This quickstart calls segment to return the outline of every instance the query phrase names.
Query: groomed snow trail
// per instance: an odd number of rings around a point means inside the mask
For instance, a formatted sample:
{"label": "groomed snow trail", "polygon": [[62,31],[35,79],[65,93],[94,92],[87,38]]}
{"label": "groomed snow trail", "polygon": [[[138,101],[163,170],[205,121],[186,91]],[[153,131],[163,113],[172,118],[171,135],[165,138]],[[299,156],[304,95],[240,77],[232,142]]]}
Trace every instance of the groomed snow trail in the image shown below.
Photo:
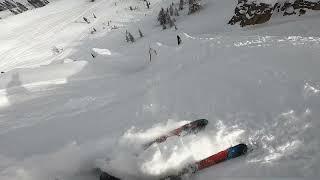
{"label": "groomed snow trail", "polygon": [[[94,23],[97,33],[87,36],[92,26],[85,24],[78,24],[80,29],[70,37],[70,42],[77,42],[77,38],[86,36],[79,44],[71,48],[70,54],[58,55],[53,63],[35,68],[15,69],[1,76],[0,93],[0,179],[11,180],[94,180],[98,178],[94,168],[100,168],[126,180],[156,179],[160,176],[176,170],[190,162],[201,159],[238,143],[246,143],[254,149],[246,156],[223,163],[203,171],[188,178],[196,180],[228,179],[317,179],[320,175],[320,134],[318,130],[320,126],[320,73],[318,69],[320,62],[320,35],[317,31],[320,23],[316,16],[298,17],[287,17],[293,21],[271,22],[267,25],[242,29],[236,26],[232,27],[225,25],[234,8],[237,1],[206,0],[206,7],[199,13],[191,16],[181,15],[177,20],[178,30],[163,30],[154,22],[159,9],[168,5],[171,1],[151,0],[152,8],[148,11],[142,1],[120,0],[114,7],[114,1],[98,1],[94,3],[60,0],[47,7],[57,14],[64,9],[55,9],[59,3],[72,2],[75,8],[70,10],[81,17],[80,9],[91,9],[87,16],[94,12],[101,18]],[[180,125],[199,118],[205,118],[209,120],[208,128],[196,135],[169,138],[166,143],[153,146],[142,152],[140,145],[158,135]],[[34,62],[13,62],[3,66],[9,68],[39,64],[36,58]],[[125,43],[125,30],[129,31],[137,38],[135,43]],[[112,20],[112,25],[116,25],[119,29],[111,29],[106,26],[107,20]],[[145,33],[145,38],[138,38],[138,27]],[[182,39],[182,43],[179,47],[175,41],[178,33]],[[149,47],[156,51],[149,62]],[[42,46],[52,45],[45,37]],[[138,11],[130,11],[129,6],[138,6]],[[57,22],[53,20],[49,22],[51,27]],[[32,53],[30,57],[36,57],[37,53]],[[67,16],[74,21],[75,16]],[[93,60],[91,53],[95,55]]]}

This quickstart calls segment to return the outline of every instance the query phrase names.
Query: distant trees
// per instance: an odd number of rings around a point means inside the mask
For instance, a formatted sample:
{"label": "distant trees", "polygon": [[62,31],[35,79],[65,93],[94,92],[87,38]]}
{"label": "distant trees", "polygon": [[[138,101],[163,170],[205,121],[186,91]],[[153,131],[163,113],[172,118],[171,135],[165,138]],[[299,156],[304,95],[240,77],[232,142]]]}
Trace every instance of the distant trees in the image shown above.
{"label": "distant trees", "polygon": [[135,39],[131,33],[126,30],[126,40],[127,42],[131,42],[134,43],[135,41]]}
{"label": "distant trees", "polygon": [[12,9],[17,7],[16,4],[15,4],[12,2],[6,0],[2,3],[6,6],[7,9]]}
{"label": "distant trees", "polygon": [[19,8],[23,11],[27,11],[28,9],[26,6],[18,2],[16,2],[16,3],[18,7]]}
{"label": "distant trees", "polygon": [[159,21],[160,25],[165,25],[166,23],[166,14],[163,8],[161,8],[160,12],[159,12],[157,20]]}
{"label": "distant trees", "polygon": [[49,3],[49,1],[45,0],[44,1],[38,0],[28,0],[28,1],[33,7],[37,8],[42,7]]}
{"label": "distant trees", "polygon": [[174,6],[172,3],[169,8],[167,8],[165,12],[164,8],[161,8],[160,13],[159,11],[158,17],[157,19],[160,24],[161,25],[163,29],[167,29],[167,26],[165,25],[169,25],[170,28],[174,26],[175,26],[175,18],[171,17],[174,16],[178,16],[179,14],[177,8],[174,8]]}
{"label": "distant trees", "polygon": [[179,10],[183,10],[184,8],[184,0],[180,0],[179,5]]}
{"label": "distant trees", "polygon": [[[126,33],[125,38],[127,43],[128,42],[129,44],[129,42],[134,43],[136,41],[133,35],[127,30],[126,29],[125,35]],[[143,39],[144,35],[141,30],[142,29],[138,29],[138,33],[141,39],[142,37]]]}
{"label": "distant trees", "polygon": [[177,8],[175,8],[174,13],[175,16],[179,16],[179,12]]}
{"label": "distant trees", "polygon": [[174,14],[174,12],[173,5],[170,5],[169,10],[170,16],[173,16]]}
{"label": "distant trees", "polygon": [[145,0],[144,0],[146,3],[147,8],[150,9],[150,7],[151,3],[149,1]]}
{"label": "distant trees", "polygon": [[133,11],[138,9],[138,7],[134,6],[136,7],[129,6],[129,8],[132,12]]}
{"label": "distant trees", "polygon": [[[157,20],[160,24],[162,27],[162,29],[167,29],[167,25],[169,25],[170,28],[174,26],[177,31],[177,28],[175,24],[176,20],[173,16],[180,16],[179,9],[180,11],[184,10],[185,0],[180,0],[178,5],[173,3],[167,8],[166,9],[166,10],[163,8],[162,7],[158,15]],[[201,4],[201,0],[188,0],[189,9],[188,10],[188,14],[191,14],[196,12],[200,10],[202,6]]]}
{"label": "distant trees", "polygon": [[[2,2],[0,2],[0,11],[8,10],[14,14],[19,14],[25,11],[29,10],[29,7],[28,9],[27,4],[23,4],[19,2],[16,2],[12,0],[5,0]],[[36,8],[42,7],[49,3],[49,1],[45,0],[27,0],[28,4],[33,7]]]}
{"label": "distant trees", "polygon": [[201,6],[200,1],[202,0],[189,0],[189,10],[188,14],[191,14],[196,12],[200,10],[201,8]]}

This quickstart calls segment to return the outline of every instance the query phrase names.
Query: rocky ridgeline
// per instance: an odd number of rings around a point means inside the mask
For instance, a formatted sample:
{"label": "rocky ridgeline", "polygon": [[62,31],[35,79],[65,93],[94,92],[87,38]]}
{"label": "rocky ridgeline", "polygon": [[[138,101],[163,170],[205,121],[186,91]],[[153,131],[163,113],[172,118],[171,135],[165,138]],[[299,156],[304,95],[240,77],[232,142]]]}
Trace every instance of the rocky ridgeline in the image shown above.
{"label": "rocky ridgeline", "polygon": [[15,2],[14,0],[5,0],[1,2],[0,3],[0,11],[3,11],[8,10],[14,14],[19,14],[32,8],[37,8],[42,7],[50,3],[49,2],[48,0],[26,0],[26,4],[23,4],[19,2]]}
{"label": "rocky ridgeline", "polygon": [[298,15],[300,16],[305,14],[307,10],[320,10],[320,0],[318,2],[314,2],[305,0],[290,0],[282,2],[275,3],[274,5],[270,4],[262,3],[258,3],[254,1],[242,0],[238,0],[238,3],[235,9],[235,13],[231,20],[227,23],[233,25],[239,22],[240,26],[243,27],[249,25],[261,24],[266,22],[270,20],[272,16],[275,12],[282,14],[283,16],[294,15]]}

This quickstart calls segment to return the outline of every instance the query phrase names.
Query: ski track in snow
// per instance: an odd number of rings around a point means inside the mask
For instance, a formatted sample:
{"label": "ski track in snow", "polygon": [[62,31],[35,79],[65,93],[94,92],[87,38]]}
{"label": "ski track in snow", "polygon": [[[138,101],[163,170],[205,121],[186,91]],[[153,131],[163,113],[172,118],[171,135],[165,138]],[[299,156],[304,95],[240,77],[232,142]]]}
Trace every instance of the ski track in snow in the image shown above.
{"label": "ski track in snow", "polygon": [[[98,178],[94,168],[105,170],[125,179],[155,179],[159,176],[179,169],[189,162],[201,159],[241,142],[249,145],[253,150],[246,156],[223,163],[190,177],[195,180],[224,179],[240,179],[319,178],[320,153],[319,134],[320,83],[319,78],[320,34],[316,33],[318,21],[314,18],[284,23],[274,26],[272,22],[265,27],[231,30],[223,24],[233,10],[235,3],[216,0],[207,0],[208,6],[198,15],[177,17],[178,31],[168,30],[163,32],[154,20],[160,8],[171,2],[152,0],[152,9],[144,12],[142,1],[120,0],[114,9],[114,1],[98,0],[94,3],[73,0],[68,1],[71,7],[65,6],[66,0],[60,0],[45,7],[2,20],[16,23],[4,28],[8,24],[0,25],[4,30],[0,37],[6,43],[0,45],[0,66],[6,73],[0,75],[0,180],[94,180]],[[163,133],[197,118],[207,118],[209,122],[206,130],[196,135],[169,138],[166,143],[155,145],[143,152],[140,145]],[[126,44],[123,33],[127,29],[137,37],[137,28],[142,28],[146,38],[139,39],[133,44]],[[79,23],[84,15],[90,16],[93,11],[99,16],[91,25]],[[116,30],[107,29],[102,30],[109,19],[120,28]],[[64,51],[56,56],[51,54],[52,46],[62,46]],[[311,27],[310,31],[297,34],[303,28],[299,22]],[[175,36],[181,34],[183,42],[177,47]],[[153,53],[151,63],[148,54],[149,46],[158,53]],[[128,11],[129,5],[140,7],[139,11]],[[96,34],[88,35],[93,26],[99,30]],[[200,19],[211,17],[212,25]],[[30,18],[19,28],[25,16]],[[91,54],[95,52],[96,58],[92,59]],[[216,16],[216,12],[226,17]]]}

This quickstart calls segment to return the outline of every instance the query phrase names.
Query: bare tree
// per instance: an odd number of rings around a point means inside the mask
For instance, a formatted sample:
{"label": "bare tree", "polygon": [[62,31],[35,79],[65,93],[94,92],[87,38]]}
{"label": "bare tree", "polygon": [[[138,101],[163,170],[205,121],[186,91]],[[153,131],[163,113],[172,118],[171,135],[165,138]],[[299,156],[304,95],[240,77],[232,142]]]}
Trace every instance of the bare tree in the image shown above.
{"label": "bare tree", "polygon": [[153,61],[152,60],[152,54],[153,54],[157,55],[157,51],[150,47],[149,48],[149,62]]}

